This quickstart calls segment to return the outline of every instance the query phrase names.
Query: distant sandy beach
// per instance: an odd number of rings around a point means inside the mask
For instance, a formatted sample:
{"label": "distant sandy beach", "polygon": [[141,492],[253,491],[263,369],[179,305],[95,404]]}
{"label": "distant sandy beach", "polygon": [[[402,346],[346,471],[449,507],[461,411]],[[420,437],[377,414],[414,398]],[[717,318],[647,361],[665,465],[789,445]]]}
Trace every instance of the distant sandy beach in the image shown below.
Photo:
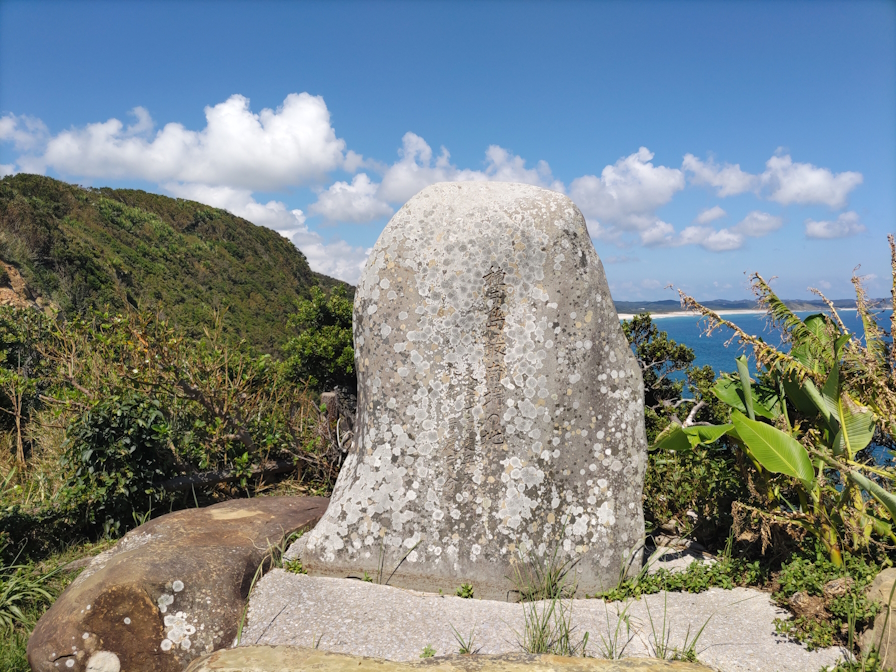
{"label": "distant sandy beach", "polygon": [[[766,310],[756,309],[732,309],[715,311],[718,316],[729,316],[759,314],[765,314]],[[685,317],[689,316],[696,317],[700,317],[700,313],[689,311],[672,311],[674,312],[655,313],[651,312],[649,313],[652,319],[670,318],[677,317]],[[619,320],[631,320],[635,314],[625,313],[618,313]],[[838,306],[837,311],[855,311],[857,308],[839,308]],[[816,310],[820,312],[827,312],[819,306]],[[798,312],[810,312],[808,311],[795,311]]]}
{"label": "distant sandy beach", "polygon": [[[652,319],[670,318],[677,317],[684,317],[688,316],[699,317],[700,313],[689,311],[673,311],[675,312],[653,313],[649,313]],[[719,316],[732,315],[764,314],[765,310],[755,309],[736,309],[732,310],[715,311]],[[631,320],[634,316],[633,314],[623,313],[618,314],[620,320]]]}

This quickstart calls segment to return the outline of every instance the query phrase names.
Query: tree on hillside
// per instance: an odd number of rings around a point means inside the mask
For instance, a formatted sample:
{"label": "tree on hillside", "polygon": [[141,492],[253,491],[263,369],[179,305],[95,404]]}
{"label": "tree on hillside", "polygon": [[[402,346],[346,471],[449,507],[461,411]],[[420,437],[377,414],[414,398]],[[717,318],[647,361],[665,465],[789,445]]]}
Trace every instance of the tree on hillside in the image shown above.
{"label": "tree on hillside", "polygon": [[348,298],[345,284],[334,288],[328,297],[318,285],[311,288],[311,300],[298,300],[296,313],[289,317],[288,323],[291,328],[298,330],[298,334],[290,339],[284,347],[286,376],[297,384],[307,384],[312,390],[323,391],[338,386],[354,394],[357,384],[354,369],[354,354],[352,336],[352,303]]}

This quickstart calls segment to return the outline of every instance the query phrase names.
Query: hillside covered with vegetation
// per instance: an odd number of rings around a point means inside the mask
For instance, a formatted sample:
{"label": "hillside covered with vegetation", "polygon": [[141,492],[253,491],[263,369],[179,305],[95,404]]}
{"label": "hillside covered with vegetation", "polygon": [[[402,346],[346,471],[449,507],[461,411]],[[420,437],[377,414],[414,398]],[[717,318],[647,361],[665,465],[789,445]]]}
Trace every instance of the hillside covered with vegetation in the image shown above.
{"label": "hillside covered with vegetation", "polygon": [[[213,310],[225,308],[222,329],[228,337],[242,338],[264,351],[275,352],[286,342],[289,330],[284,316],[294,312],[296,300],[309,298],[311,285],[334,286],[338,281],[312,272],[303,254],[291,242],[268,228],[257,226],[226,211],[194,202],[135,190],[79,187],[43,176],[20,174],[0,179],[0,259],[20,273],[31,298],[39,298],[58,307],[67,317],[95,310],[122,311],[128,307],[161,312],[171,324],[194,338],[211,319]],[[0,272],[0,287],[10,287],[9,272]]]}

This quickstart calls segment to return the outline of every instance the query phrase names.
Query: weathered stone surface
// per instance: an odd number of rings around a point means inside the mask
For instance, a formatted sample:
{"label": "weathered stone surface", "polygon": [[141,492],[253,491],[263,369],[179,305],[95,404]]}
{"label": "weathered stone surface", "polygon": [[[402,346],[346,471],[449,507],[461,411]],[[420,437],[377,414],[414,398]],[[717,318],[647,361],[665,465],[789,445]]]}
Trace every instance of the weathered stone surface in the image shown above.
{"label": "weathered stone surface", "polygon": [[418,663],[404,663],[332,653],[307,648],[282,646],[253,646],[218,651],[193,662],[186,672],[304,672],[311,669],[321,672],[408,672],[412,671],[453,672],[709,672],[711,668],[687,662],[640,658],[613,660],[523,654],[446,656],[427,659]]}
{"label": "weathered stone surface", "polygon": [[339,576],[373,574],[382,566],[392,585],[432,591],[469,580],[481,597],[507,600],[512,559],[521,551],[543,556],[559,544],[561,558],[581,558],[576,566],[580,594],[617,583],[621,573],[639,568],[644,529],[641,496],[647,449],[643,423],[643,385],[639,367],[621,330],[600,262],[577,207],[564,195],[527,185],[491,183],[433,184],[411,199],[391,220],[372,251],[357,290],[354,305],[354,340],[359,392],[355,442],[341,470],[328,510],[321,522],[292,548],[312,574]]}
{"label": "weathered stone surface", "polygon": [[881,610],[877,615],[871,628],[862,633],[860,641],[863,652],[868,653],[872,647],[880,652],[882,670],[896,667],[896,591],[893,586],[896,581],[896,568],[888,568],[880,572],[866,589],[866,594],[868,598],[883,605]]}
{"label": "weathered stone surface", "polygon": [[252,578],[271,545],[279,544],[283,536],[315,524],[327,506],[327,498],[268,497],[227,502],[201,509],[186,510],[162,516],[131,531],[115,547],[96,557],[38,622],[26,648],[29,662],[34,672],[118,672],[122,670],[165,672],[182,670],[190,660],[233,642]]}

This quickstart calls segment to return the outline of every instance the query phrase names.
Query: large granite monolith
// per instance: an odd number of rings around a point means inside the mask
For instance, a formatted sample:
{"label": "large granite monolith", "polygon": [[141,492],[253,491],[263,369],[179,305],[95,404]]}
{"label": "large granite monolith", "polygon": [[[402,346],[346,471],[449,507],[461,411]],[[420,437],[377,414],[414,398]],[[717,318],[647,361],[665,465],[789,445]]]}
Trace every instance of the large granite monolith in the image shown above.
{"label": "large granite monolith", "polygon": [[578,208],[562,194],[527,185],[502,183],[441,183],[422,190],[394,216],[378,240],[363,272],[354,301],[355,359],[359,391],[356,438],[339,475],[328,510],[317,526],[291,549],[313,575],[370,576],[398,586],[422,590],[452,590],[465,581],[473,584],[476,596],[507,599],[519,553],[543,557],[559,547],[559,559],[575,559],[579,594],[614,585],[623,574],[639,569],[644,526],[641,499],[646,456],[641,372],[620,327],[603,269]]}

